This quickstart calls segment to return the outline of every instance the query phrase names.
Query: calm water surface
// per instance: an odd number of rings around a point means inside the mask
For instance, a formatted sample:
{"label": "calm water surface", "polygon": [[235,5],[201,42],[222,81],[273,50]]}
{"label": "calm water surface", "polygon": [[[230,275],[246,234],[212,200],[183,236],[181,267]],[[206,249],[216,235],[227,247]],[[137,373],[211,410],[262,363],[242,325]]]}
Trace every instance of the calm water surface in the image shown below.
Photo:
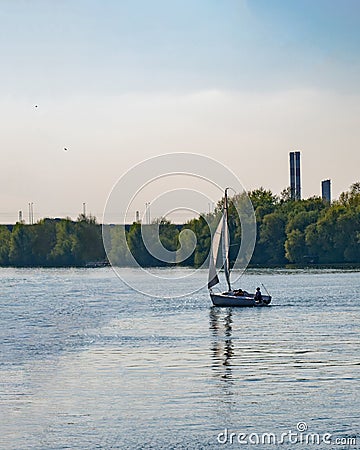
{"label": "calm water surface", "polygon": [[[288,445],[260,445],[220,444],[216,437],[224,431],[249,434],[271,432],[277,435],[296,429],[298,422],[305,422],[310,433],[330,433],[335,437],[356,437],[356,445],[295,445],[299,448],[360,448],[359,426],[360,422],[359,367],[360,272],[283,270],[249,271],[243,278],[243,287],[252,290],[262,281],[275,297],[271,308],[236,309],[212,308],[206,289],[182,299],[148,298],[131,290],[116,277],[111,269],[1,269],[0,318],[1,357],[0,362],[0,449],[130,449],[295,448]],[[126,268],[128,277],[142,284],[142,271]],[[206,272],[198,271],[196,277],[206,282]],[[188,269],[178,269],[180,275]]]}

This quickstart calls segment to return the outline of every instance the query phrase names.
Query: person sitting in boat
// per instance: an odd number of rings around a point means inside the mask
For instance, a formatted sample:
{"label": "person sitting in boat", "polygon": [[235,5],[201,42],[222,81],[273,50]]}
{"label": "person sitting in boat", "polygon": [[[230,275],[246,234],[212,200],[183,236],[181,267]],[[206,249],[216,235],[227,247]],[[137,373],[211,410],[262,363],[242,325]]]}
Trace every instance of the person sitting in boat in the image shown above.
{"label": "person sitting in boat", "polygon": [[238,290],[234,290],[234,295],[237,296],[244,296],[244,291],[241,289],[236,289]]}
{"label": "person sitting in boat", "polygon": [[260,287],[258,287],[257,286],[256,291],[254,298],[257,303],[262,303],[262,295],[260,289]]}

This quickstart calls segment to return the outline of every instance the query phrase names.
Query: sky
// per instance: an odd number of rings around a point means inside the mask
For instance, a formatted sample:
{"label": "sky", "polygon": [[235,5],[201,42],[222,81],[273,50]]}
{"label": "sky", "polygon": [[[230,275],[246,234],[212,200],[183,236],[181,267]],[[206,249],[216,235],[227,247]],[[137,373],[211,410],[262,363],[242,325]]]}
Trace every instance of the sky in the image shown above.
{"label": "sky", "polygon": [[[0,192],[0,223],[15,223],[20,209],[27,220],[28,203],[33,201],[35,217],[77,217],[85,201],[87,210],[101,219],[107,198],[117,180],[135,165],[149,158],[166,153],[181,152],[197,153],[214,159],[232,169],[248,191],[262,186],[278,194],[289,185],[289,151],[300,150],[302,157],[302,197],[320,195],[321,180],[331,178],[333,199],[360,178],[360,2],[356,0],[170,0],[0,0],[0,147],[1,161]],[[130,213],[144,209],[144,198]]]}

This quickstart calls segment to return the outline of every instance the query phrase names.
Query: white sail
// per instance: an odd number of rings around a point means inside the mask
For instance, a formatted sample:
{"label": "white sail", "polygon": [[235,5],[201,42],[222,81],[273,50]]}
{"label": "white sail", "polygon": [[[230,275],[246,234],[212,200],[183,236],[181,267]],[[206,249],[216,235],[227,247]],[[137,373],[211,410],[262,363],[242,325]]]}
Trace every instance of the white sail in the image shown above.
{"label": "white sail", "polygon": [[219,283],[218,275],[217,274],[216,265],[220,243],[223,231],[224,216],[222,216],[214,234],[212,241],[210,255],[209,267],[208,282],[208,289],[210,289],[214,286]]}
{"label": "white sail", "polygon": [[229,291],[231,291],[230,276],[229,250],[230,242],[229,236],[228,219],[228,209],[227,194],[227,190],[225,191],[224,206],[224,218],[223,222],[222,245],[222,249],[223,265],[225,276],[228,286]]}

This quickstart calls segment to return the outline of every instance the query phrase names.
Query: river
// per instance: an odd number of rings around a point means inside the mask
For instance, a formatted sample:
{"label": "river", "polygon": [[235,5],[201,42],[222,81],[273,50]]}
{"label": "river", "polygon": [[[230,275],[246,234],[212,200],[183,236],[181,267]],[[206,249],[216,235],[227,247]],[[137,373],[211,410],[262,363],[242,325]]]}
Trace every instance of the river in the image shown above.
{"label": "river", "polygon": [[[291,431],[298,441],[296,448],[360,448],[359,341],[360,307],[360,272],[335,270],[250,270],[242,277],[242,287],[251,291],[262,282],[274,297],[270,308],[233,309],[212,307],[206,288],[196,291],[199,282],[206,283],[206,272],[200,269],[191,280],[194,285],[194,292],[182,298],[147,297],[131,289],[118,278],[111,268],[89,269],[22,269],[0,268],[0,332],[1,348],[0,371],[0,448],[5,449],[143,449],[290,448],[289,436],[280,436]],[[127,277],[142,286],[149,282],[140,269],[123,269]],[[188,269],[159,269],[157,291],[161,290],[161,276],[186,273]],[[307,436],[306,432],[318,435],[322,442],[305,445],[299,441]],[[272,433],[274,441],[271,445],[262,443],[264,433]]]}

